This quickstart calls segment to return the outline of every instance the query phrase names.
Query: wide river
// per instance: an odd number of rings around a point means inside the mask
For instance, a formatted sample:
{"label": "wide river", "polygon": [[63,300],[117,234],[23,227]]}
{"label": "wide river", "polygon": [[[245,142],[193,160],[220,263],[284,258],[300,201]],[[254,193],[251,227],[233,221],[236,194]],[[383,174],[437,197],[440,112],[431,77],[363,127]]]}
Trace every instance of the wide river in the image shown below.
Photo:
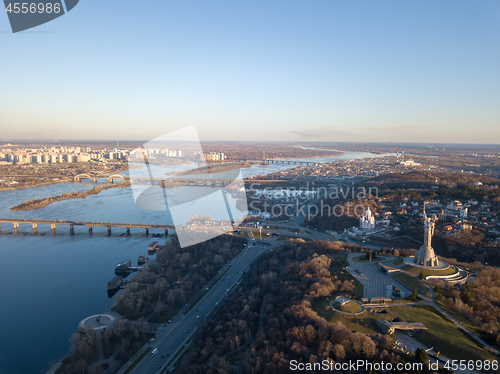
{"label": "wide river", "polygon": [[[132,229],[129,237],[124,236],[125,229],[115,228],[108,237],[106,228],[95,228],[91,236],[86,227],[75,227],[75,235],[69,235],[69,228],[58,226],[56,235],[52,235],[48,225],[39,225],[37,235],[33,235],[31,225],[21,225],[19,233],[15,235],[12,224],[2,224],[0,238],[0,374],[33,374],[47,372],[50,363],[59,359],[67,353],[70,345],[69,338],[77,327],[80,320],[90,315],[104,312],[114,301],[107,298],[106,283],[113,277],[116,264],[124,260],[131,260],[134,266],[139,255],[147,252],[147,245],[155,239],[145,236],[144,230]],[[170,216],[164,211],[146,211],[137,207],[130,188],[114,188],[86,198],[61,201],[37,210],[11,212],[9,208],[24,201],[70,192],[90,189],[92,185],[84,183],[66,183],[25,189],[0,192],[0,218],[39,218],[61,220],[80,220],[87,221],[159,223],[171,224]],[[271,164],[266,166],[256,165],[242,170],[243,177],[268,173],[297,166],[290,164]],[[347,152],[341,156],[304,159],[300,161],[323,162],[385,156],[362,152]],[[171,171],[192,168],[193,164],[169,167]]]}

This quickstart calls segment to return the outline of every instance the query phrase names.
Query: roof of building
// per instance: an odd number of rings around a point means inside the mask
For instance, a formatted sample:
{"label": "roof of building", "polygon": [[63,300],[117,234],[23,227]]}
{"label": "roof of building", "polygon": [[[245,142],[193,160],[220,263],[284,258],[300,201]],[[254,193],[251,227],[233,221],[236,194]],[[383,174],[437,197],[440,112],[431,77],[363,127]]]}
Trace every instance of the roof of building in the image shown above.
{"label": "roof of building", "polygon": [[384,269],[388,272],[399,272],[402,270],[400,269],[389,265],[381,264],[381,267]]}

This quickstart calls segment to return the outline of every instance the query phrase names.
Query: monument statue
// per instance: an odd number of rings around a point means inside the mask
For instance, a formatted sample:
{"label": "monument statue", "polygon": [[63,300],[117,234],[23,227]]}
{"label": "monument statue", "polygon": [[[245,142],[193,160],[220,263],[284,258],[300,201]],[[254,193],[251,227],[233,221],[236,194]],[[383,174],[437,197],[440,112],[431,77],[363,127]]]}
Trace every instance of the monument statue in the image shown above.
{"label": "monument statue", "polygon": [[424,244],[420,247],[419,251],[415,257],[414,263],[425,266],[435,267],[439,267],[439,261],[431,245],[433,233],[434,235],[435,223],[437,220],[437,216],[433,213],[432,217],[428,217],[425,210],[425,202],[424,205]]}

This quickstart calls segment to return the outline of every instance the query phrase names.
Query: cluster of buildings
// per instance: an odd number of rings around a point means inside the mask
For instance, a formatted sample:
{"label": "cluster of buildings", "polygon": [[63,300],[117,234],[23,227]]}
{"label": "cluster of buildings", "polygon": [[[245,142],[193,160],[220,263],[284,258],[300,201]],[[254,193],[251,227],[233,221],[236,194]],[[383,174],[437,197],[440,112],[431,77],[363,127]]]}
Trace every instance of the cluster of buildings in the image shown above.
{"label": "cluster of buildings", "polygon": [[140,157],[145,154],[146,156],[161,157],[167,157],[182,158],[183,156],[183,152],[182,150],[178,150],[165,148],[146,148],[142,149],[137,149],[131,152],[131,156],[139,155],[140,152]]}
{"label": "cluster of buildings", "polygon": [[329,179],[336,182],[347,181],[356,178],[365,178],[374,177],[385,174],[401,173],[402,170],[415,167],[419,167],[425,170],[441,171],[431,165],[424,166],[412,160],[394,162],[394,158],[389,157],[357,160],[335,161],[327,163],[320,163],[312,165],[307,165],[298,166],[292,169],[281,170],[258,179],[279,179],[283,180],[304,179]]}
{"label": "cluster of buildings", "polygon": [[495,241],[500,242],[500,228],[499,215],[500,211],[498,203],[489,201],[479,203],[476,199],[443,201],[437,200],[428,200],[424,202],[425,206],[422,211],[422,202],[410,201],[408,197],[403,197],[391,207],[382,206],[379,213],[374,213],[368,208],[360,219],[358,226],[345,232],[350,236],[366,236],[382,234],[388,228],[398,232],[404,224],[414,225],[419,222],[432,220],[430,231],[434,232],[435,223],[439,222],[440,235],[445,236],[455,236],[465,231],[469,231],[476,227],[486,228],[487,241]]}
{"label": "cluster of buildings", "polygon": [[[0,165],[33,164],[77,163],[84,162],[110,160],[127,160],[131,157],[142,157],[144,153],[148,156],[154,158],[186,158],[185,152],[178,149],[156,148],[146,148],[141,150],[123,149],[92,149],[89,147],[62,147],[51,147],[18,149],[14,150],[10,149],[0,149]],[[207,153],[198,153],[194,155],[194,160],[202,160],[203,158],[208,161],[222,161],[227,159],[225,153],[213,152]],[[190,154],[189,159],[193,159],[193,153]]]}
{"label": "cluster of buildings", "polygon": [[126,160],[129,154],[129,151],[116,148],[112,150],[94,150],[89,147],[85,148],[79,147],[63,147],[39,148],[32,148],[16,150],[8,149],[2,149],[0,152],[0,165],[35,164],[77,163],[84,162],[110,160]]}
{"label": "cluster of buildings", "polygon": [[211,152],[205,153],[197,152],[194,157],[195,161],[204,161],[202,160],[209,161],[222,161],[226,160],[227,156],[223,153],[217,152]]}
{"label": "cluster of buildings", "polygon": [[399,149],[397,149],[396,161],[396,165],[410,167],[421,166],[421,164],[416,162],[415,161],[410,159],[408,160],[405,159],[405,152],[403,148],[401,155],[400,154]]}

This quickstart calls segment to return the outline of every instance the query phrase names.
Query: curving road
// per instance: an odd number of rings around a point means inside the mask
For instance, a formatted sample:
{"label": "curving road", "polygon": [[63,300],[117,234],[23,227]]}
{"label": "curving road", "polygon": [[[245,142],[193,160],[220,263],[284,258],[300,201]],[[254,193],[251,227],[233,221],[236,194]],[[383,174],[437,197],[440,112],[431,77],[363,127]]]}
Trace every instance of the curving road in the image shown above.
{"label": "curving road", "polygon": [[[238,280],[256,258],[265,251],[277,246],[276,244],[268,246],[256,243],[245,248],[233,261],[228,271],[223,276],[188,313],[184,316],[180,313],[174,318],[172,323],[162,327],[158,330],[156,339],[147,345],[158,349],[158,354],[154,355],[149,354],[136,366],[132,372],[134,374],[148,374],[161,373],[167,366],[172,364],[172,359],[176,354],[189,340],[191,336],[201,324],[204,318],[208,316],[219,303],[232,289],[236,285]],[[137,356],[148,347],[145,347],[118,372],[120,374],[127,369]]]}

